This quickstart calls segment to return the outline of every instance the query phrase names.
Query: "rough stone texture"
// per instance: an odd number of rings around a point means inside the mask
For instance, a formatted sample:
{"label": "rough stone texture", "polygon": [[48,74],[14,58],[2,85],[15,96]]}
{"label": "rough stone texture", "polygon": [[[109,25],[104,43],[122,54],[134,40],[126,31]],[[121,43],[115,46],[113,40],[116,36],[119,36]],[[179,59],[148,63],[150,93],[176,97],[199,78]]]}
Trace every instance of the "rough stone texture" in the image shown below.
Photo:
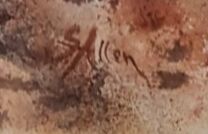
{"label": "rough stone texture", "polygon": [[208,17],[208,2],[203,0],[88,0],[0,0],[0,134],[7,134],[132,134],[208,134],[208,129],[208,58]]}

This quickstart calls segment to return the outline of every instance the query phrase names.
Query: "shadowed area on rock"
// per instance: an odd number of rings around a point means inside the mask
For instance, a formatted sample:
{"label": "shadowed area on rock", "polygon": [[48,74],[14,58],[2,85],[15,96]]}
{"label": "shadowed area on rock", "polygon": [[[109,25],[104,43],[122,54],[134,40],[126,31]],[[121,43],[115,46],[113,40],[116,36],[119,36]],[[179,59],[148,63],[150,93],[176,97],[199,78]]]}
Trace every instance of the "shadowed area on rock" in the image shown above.
{"label": "shadowed area on rock", "polygon": [[189,79],[188,75],[187,75],[183,72],[175,72],[175,73],[164,71],[158,71],[157,73],[159,77],[161,80],[159,88],[162,89],[175,89],[180,88],[180,87],[188,82],[188,77]]}

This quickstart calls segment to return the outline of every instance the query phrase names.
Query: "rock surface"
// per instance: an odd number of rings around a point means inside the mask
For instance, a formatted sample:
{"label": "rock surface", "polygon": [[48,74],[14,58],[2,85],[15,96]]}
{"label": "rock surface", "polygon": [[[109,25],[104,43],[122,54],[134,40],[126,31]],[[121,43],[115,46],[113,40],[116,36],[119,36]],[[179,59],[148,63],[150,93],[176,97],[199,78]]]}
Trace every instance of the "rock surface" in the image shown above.
{"label": "rock surface", "polygon": [[208,46],[208,2],[203,0],[88,0],[0,0],[0,134],[106,134],[208,134],[208,129]]}

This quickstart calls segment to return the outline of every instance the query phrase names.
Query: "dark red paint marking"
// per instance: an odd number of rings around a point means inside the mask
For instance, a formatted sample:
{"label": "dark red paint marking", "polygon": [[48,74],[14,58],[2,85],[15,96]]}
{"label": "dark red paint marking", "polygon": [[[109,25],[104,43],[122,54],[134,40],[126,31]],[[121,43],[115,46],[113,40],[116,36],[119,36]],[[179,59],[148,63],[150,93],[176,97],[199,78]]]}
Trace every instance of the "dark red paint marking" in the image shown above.
{"label": "dark red paint marking", "polygon": [[89,52],[92,45],[95,41],[96,37],[96,29],[97,28],[93,27],[90,32],[88,38],[85,43],[81,50],[79,51],[78,51],[77,55],[76,55],[71,63],[67,68],[66,66],[66,69],[63,73],[62,77],[63,79],[66,78],[67,74],[73,70],[74,70],[77,65],[84,55],[84,54]]}

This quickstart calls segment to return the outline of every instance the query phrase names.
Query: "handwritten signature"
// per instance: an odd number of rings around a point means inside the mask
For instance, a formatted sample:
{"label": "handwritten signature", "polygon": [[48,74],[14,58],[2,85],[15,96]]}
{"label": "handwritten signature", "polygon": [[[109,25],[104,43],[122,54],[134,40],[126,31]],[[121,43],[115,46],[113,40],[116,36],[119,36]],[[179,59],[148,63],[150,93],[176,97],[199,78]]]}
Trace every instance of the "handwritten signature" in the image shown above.
{"label": "handwritten signature", "polygon": [[[77,38],[75,38],[75,35],[80,33],[80,27],[76,25],[75,25],[67,31],[64,37],[66,41],[60,41],[58,42],[69,48],[69,52],[68,50],[69,55],[73,55],[76,51],[77,52],[75,56],[73,57],[72,61],[68,64],[67,65],[63,72],[62,79],[66,78],[69,73],[76,68],[80,61],[85,55],[89,56],[90,54],[90,49],[95,42],[97,34],[97,30],[96,27],[92,27],[90,31],[87,39],[82,47],[80,45],[80,40]],[[111,61],[112,60],[120,64],[122,60],[124,61],[126,65],[127,65],[131,64],[135,69],[140,76],[145,80],[148,87],[151,87],[151,85],[145,73],[139,68],[132,55],[129,54],[124,51],[118,49],[114,49],[112,53],[112,54],[114,58],[110,60],[109,56],[108,55],[108,49],[110,45],[110,43],[108,40],[105,44],[105,41],[102,40],[100,45],[99,48],[99,62],[103,62],[103,58],[102,53],[103,51],[104,55],[110,65]]]}

